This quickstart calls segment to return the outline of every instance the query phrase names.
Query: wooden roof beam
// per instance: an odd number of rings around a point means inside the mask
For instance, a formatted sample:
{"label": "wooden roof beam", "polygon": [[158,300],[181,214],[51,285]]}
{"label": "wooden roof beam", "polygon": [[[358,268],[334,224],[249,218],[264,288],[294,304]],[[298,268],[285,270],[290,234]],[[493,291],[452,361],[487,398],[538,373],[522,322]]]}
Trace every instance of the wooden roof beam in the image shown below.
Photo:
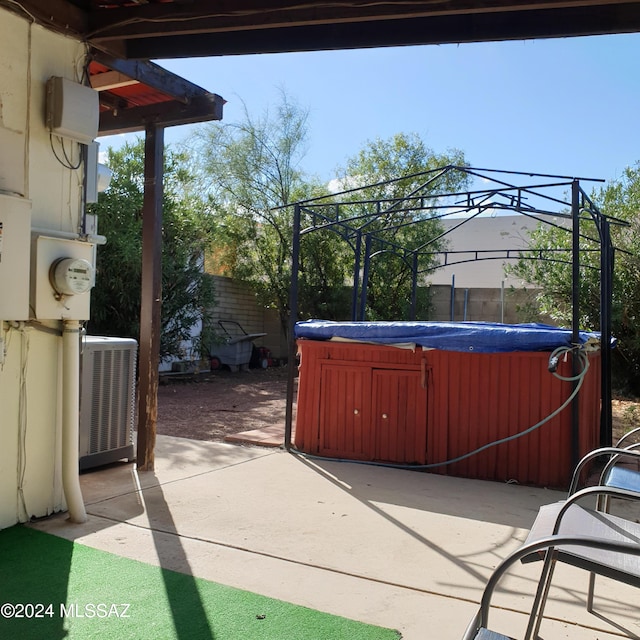
{"label": "wooden roof beam", "polygon": [[200,0],[187,4],[149,4],[132,7],[97,10],[91,13],[88,37],[96,44],[113,40],[120,40],[158,37],[169,33],[174,36],[223,33],[237,31],[302,27],[307,26],[370,22],[478,14],[508,13],[571,8],[575,9],[610,5],[633,4],[638,0],[528,0],[521,2],[510,0],[486,0],[480,3],[473,0],[431,0],[399,2],[390,1],[373,3],[369,0],[353,0],[324,7],[293,0],[265,3],[258,0],[221,1],[214,4],[206,0]]}
{"label": "wooden roof beam", "polygon": [[125,55],[129,58],[157,58],[188,57],[323,50],[351,49],[374,47],[457,43],[596,35],[610,33],[628,33],[640,31],[640,2],[615,5],[608,4],[589,11],[580,11],[576,8],[557,9],[546,11],[522,11],[500,14],[473,14],[372,22],[335,24],[329,27],[321,25],[292,28],[268,29],[210,34],[176,35],[125,41]]}
{"label": "wooden roof beam", "polygon": [[156,125],[164,127],[182,125],[222,119],[224,100],[218,94],[207,94],[190,99],[189,105],[175,101],[171,101],[150,105],[105,111],[100,114],[99,129],[100,136],[139,131],[143,130],[150,125]]}
{"label": "wooden roof beam", "polygon": [[93,50],[91,58],[110,69],[161,92],[168,96],[187,104],[193,96],[200,96],[210,93],[203,88],[171,72],[156,64],[143,60],[128,60],[117,58],[98,50]]}
{"label": "wooden roof beam", "polygon": [[140,82],[125,75],[117,71],[108,71],[90,76],[90,82],[93,89],[101,92],[133,85],[138,85]]}

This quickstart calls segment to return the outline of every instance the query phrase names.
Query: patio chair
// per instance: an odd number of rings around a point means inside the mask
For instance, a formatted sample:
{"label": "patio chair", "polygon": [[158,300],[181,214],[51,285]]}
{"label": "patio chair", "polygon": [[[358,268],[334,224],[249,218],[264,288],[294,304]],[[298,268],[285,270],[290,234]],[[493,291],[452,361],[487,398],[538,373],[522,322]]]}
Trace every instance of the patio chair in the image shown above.
{"label": "patio chair", "polygon": [[[584,507],[577,503],[590,496],[601,497],[613,497],[629,500],[640,500],[640,493],[611,486],[595,486],[585,488],[569,495],[566,500],[542,506],[527,538],[526,545],[551,535],[570,536],[577,534],[610,542],[628,544],[640,549],[640,524],[608,513],[601,510]],[[628,553],[613,552],[592,546],[584,547],[571,547],[551,548],[544,555],[534,554],[523,557],[523,562],[544,559],[542,571],[533,605],[525,640],[537,637],[556,563],[563,562],[584,569],[590,573],[587,601],[587,610],[593,613],[593,604],[595,576],[600,575],[640,588],[640,559],[636,556],[630,557]]]}
{"label": "patio chair", "polygon": [[[609,514],[610,497],[640,501],[640,444],[633,444],[626,448],[622,446],[628,438],[640,432],[640,427],[628,433],[613,446],[596,449],[585,456],[576,466],[566,500],[541,507],[524,545],[505,560],[496,571],[489,582],[476,623],[475,636],[469,629],[463,640],[513,640],[487,628],[483,616],[488,614],[488,601],[497,581],[507,568],[518,559],[525,563],[537,560],[544,560],[524,640],[530,640],[537,636],[543,616],[556,562],[563,562],[586,570],[590,573],[587,597],[587,610],[593,613],[593,601],[596,575],[602,575],[640,588],[640,524]],[[606,460],[596,485],[578,490],[580,479],[588,464],[603,456]],[[589,496],[596,497],[595,509],[586,508],[578,503]],[[582,544],[566,546],[568,537],[587,535]],[[622,464],[631,460],[639,463],[637,468],[630,468]]]}
{"label": "patio chair", "polygon": [[[534,555],[542,554],[552,556],[562,553],[576,553],[584,556],[591,555],[606,555],[624,560],[629,565],[640,566],[640,544],[608,540],[585,536],[569,536],[557,535],[539,539],[533,542],[526,543],[504,559],[494,571],[485,587],[478,612],[467,628],[462,640],[517,640],[514,638],[489,629],[489,616],[492,598],[497,586],[502,578],[514,564]],[[529,621],[529,627],[534,616],[536,612],[532,611]]]}

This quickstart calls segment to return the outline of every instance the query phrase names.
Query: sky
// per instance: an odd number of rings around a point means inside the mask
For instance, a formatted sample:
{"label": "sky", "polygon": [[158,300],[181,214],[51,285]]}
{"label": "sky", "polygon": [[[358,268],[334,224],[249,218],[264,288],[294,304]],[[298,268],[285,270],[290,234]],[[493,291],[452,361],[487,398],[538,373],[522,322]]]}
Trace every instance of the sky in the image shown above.
{"label": "sky", "polygon": [[[372,140],[389,138],[397,133],[417,133],[436,154],[460,148],[470,166],[611,180],[619,178],[625,168],[640,161],[640,71],[637,64],[640,52],[640,34],[452,45],[436,45],[302,53],[269,54],[155,61],[169,70],[226,99],[223,123],[241,122],[245,105],[254,118],[277,106],[281,90],[309,113],[309,148],[301,166],[308,173],[329,182],[336,170]],[[164,138],[170,145],[187,137],[193,127],[169,127]],[[119,146],[125,136],[112,136],[99,139],[103,151],[109,146]]]}

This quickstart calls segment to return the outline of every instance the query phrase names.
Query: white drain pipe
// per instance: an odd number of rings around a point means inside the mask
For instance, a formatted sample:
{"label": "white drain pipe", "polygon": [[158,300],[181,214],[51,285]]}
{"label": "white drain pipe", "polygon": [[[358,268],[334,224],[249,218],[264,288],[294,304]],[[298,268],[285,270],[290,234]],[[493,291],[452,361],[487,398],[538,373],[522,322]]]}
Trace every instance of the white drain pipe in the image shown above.
{"label": "white drain pipe", "polygon": [[76,320],[63,320],[63,369],[62,398],[62,480],[64,493],[71,522],[76,523],[82,523],[87,521],[87,517],[80,486],[79,473],[79,407],[80,395],[79,391],[80,371],[80,322]]}

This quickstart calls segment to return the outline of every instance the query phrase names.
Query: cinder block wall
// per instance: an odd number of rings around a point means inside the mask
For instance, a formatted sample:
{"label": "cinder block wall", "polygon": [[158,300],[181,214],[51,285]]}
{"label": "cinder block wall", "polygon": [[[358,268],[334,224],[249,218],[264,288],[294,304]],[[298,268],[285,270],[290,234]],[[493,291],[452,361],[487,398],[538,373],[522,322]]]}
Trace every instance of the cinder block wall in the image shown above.
{"label": "cinder block wall", "polygon": [[[231,320],[239,323],[247,333],[266,333],[267,335],[254,341],[257,346],[264,346],[270,349],[275,358],[287,358],[287,341],[281,330],[277,311],[260,306],[253,290],[248,284],[221,276],[213,276],[216,293],[216,305],[211,311],[210,317],[216,328],[218,320]],[[504,288],[504,304],[501,289],[495,288],[480,288],[466,289],[460,288],[455,290],[454,321],[475,321],[515,323],[536,321],[549,323],[549,319],[532,313],[527,314],[522,310],[534,304],[534,292]],[[447,285],[431,285],[433,309],[428,320],[439,321],[451,321],[451,287]]]}
{"label": "cinder block wall", "polygon": [[248,284],[222,276],[212,276],[214,280],[216,303],[210,315],[214,328],[223,333],[218,324],[218,320],[228,320],[238,322],[247,334],[265,333],[268,335],[254,340],[255,345],[268,347],[275,358],[284,358],[287,354],[287,347],[285,338],[281,331],[278,314],[276,310],[263,307],[258,303],[255,293]]}
{"label": "cinder block wall", "polygon": [[[509,324],[525,322],[547,322],[550,320],[530,310],[527,314],[526,309],[535,309],[535,291],[512,290],[505,287],[503,301],[501,288],[456,288],[455,292],[453,321],[470,321],[503,322]],[[451,321],[451,287],[447,285],[431,285],[433,311],[430,319],[436,321]]]}

